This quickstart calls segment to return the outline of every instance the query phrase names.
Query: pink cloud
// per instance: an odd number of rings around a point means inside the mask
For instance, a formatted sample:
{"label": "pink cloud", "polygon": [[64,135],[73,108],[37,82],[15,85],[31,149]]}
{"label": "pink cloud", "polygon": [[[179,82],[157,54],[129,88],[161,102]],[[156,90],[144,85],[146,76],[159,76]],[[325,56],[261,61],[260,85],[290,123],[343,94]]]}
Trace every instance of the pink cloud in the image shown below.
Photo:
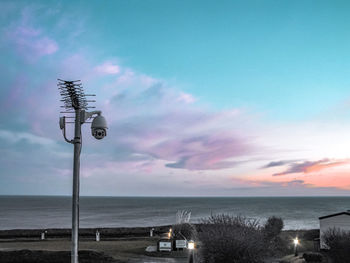
{"label": "pink cloud", "polygon": [[42,34],[41,30],[25,25],[20,25],[15,28],[8,31],[8,37],[12,42],[19,53],[25,57],[29,59],[34,59],[38,58],[42,56],[49,55],[55,53],[59,49],[57,43],[52,39]]}
{"label": "pink cloud", "polygon": [[244,112],[236,109],[231,109],[227,111],[211,111],[207,109],[203,109],[199,103],[194,104],[194,97],[190,94],[177,89],[163,81],[128,69],[123,69],[113,83],[108,84],[108,88],[104,89],[104,95],[107,99],[104,109],[110,124],[109,135],[112,141],[109,147],[115,147],[120,155],[124,156],[124,161],[132,161],[132,154],[140,154],[145,157],[164,161],[165,168],[170,169],[205,170],[217,170],[235,167],[240,163],[239,159],[255,151],[255,146],[251,139],[245,136],[245,120],[249,116],[244,116]]}
{"label": "pink cloud", "polygon": [[[247,176],[243,179],[241,181],[242,186],[247,190],[256,194],[271,195],[272,192],[274,195],[289,196],[287,195],[297,196],[299,195],[304,196],[306,193],[310,195],[321,195],[348,194],[350,189],[350,181],[349,176],[344,173],[334,174],[325,176],[321,178],[317,176],[309,177],[304,177],[303,179],[289,178],[283,177],[283,180],[280,176],[278,181],[273,181],[266,177],[265,179],[260,176],[256,176],[252,177]],[[232,185],[237,185],[237,180],[234,176],[232,179]],[[227,183],[229,186],[231,183]]]}
{"label": "pink cloud", "polygon": [[197,100],[193,97],[193,95],[187,93],[181,92],[178,98],[178,101],[182,101],[186,103],[193,103]]}
{"label": "pink cloud", "polygon": [[339,160],[321,159],[323,160],[313,161],[305,161],[301,162],[295,161],[285,161],[273,162],[264,167],[265,168],[279,166],[286,164],[289,164],[289,168],[283,172],[273,174],[273,176],[281,176],[289,174],[298,173],[302,173],[306,174],[311,173],[318,172],[322,170],[330,168],[344,165],[349,164],[350,160]]}
{"label": "pink cloud", "polygon": [[[133,107],[134,103],[139,103],[139,100],[128,96],[127,93],[122,96],[118,96],[118,100],[114,102],[120,112],[119,117],[111,128],[115,140],[123,143],[129,150],[147,155],[157,159],[166,161],[166,167],[171,168],[178,168],[192,170],[215,170],[235,167],[240,163],[238,159],[255,151],[255,146],[241,133],[243,125],[238,133],[234,126],[240,122],[239,118],[244,118],[238,114],[228,114],[202,111],[198,111],[196,107],[179,107],[178,102],[175,106],[172,102],[172,98],[166,90],[160,91],[159,89],[147,97],[147,92],[142,93],[142,105],[141,109]],[[124,106],[126,107],[127,115],[122,114]]]}
{"label": "pink cloud", "polygon": [[106,62],[102,64],[95,67],[95,71],[98,73],[103,74],[109,74],[113,75],[121,73],[120,72],[120,67],[117,65],[110,62]]}
{"label": "pink cloud", "polygon": [[286,187],[303,187],[309,189],[324,189],[331,188],[341,190],[350,190],[350,179],[348,169],[349,171],[350,159],[323,159],[316,161],[292,161],[294,160],[284,161],[272,162],[262,168],[269,168],[283,166],[289,163],[289,168],[282,172],[271,175],[268,171],[260,170],[262,172],[257,172],[251,176],[244,176],[245,179],[255,181],[259,181],[263,184],[268,184],[279,185]]}
{"label": "pink cloud", "polygon": [[240,157],[246,154],[252,150],[252,148],[243,138],[239,138],[238,136],[218,134],[208,134],[198,137],[192,137],[183,139],[177,138],[163,142],[150,149],[149,151],[157,156],[170,160],[176,160],[175,162],[169,163],[165,166],[172,168],[180,168],[192,170],[212,170],[228,168],[236,166],[239,162],[233,161],[236,157]]}

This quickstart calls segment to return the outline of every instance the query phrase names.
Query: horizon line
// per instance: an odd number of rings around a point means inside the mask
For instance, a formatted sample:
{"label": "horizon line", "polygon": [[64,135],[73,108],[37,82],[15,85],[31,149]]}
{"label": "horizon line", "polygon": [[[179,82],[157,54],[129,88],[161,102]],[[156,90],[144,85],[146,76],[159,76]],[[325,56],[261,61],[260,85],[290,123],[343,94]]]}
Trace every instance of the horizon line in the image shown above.
{"label": "horizon line", "polygon": [[[274,198],[293,197],[297,198],[308,197],[350,197],[350,193],[349,195],[275,195],[271,196],[265,195],[255,195],[249,196],[245,195],[229,196],[202,196],[198,195],[194,196],[177,196],[154,195],[156,196],[148,195],[114,195],[116,196],[108,195],[80,195],[80,197],[106,197],[129,198],[265,198],[263,197],[270,198]],[[73,197],[70,195],[38,195],[10,194],[0,194],[0,197]]]}

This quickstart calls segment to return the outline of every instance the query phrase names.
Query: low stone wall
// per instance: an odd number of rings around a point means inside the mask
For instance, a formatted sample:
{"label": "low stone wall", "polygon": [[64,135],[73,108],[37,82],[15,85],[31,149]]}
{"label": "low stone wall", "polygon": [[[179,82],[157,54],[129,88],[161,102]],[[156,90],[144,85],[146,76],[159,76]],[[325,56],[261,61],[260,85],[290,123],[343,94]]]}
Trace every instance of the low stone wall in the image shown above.
{"label": "low stone wall", "polygon": [[[70,263],[71,259],[70,251],[43,251],[21,250],[15,251],[0,251],[0,262],[5,263]],[[117,263],[121,262],[114,259],[108,256],[103,253],[92,251],[87,251],[81,250],[83,251],[79,251],[79,263],[94,263],[98,262],[103,263]]]}
{"label": "low stone wall", "polygon": [[[79,237],[95,237],[96,230],[100,231],[101,236],[106,238],[133,237],[138,237],[149,236],[151,228],[154,228],[154,235],[159,235],[164,233],[169,230],[170,226],[158,226],[154,227],[142,227],[120,228],[79,228]],[[0,239],[25,238],[36,238],[40,239],[41,233],[46,231],[45,238],[62,238],[71,236],[71,229],[14,229],[12,230],[0,230]]]}

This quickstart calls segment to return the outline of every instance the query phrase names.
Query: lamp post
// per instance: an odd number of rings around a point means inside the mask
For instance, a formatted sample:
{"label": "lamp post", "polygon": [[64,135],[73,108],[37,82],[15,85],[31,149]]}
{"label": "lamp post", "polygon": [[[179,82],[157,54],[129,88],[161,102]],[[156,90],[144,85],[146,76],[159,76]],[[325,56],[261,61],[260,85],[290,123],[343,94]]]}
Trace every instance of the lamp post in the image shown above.
{"label": "lamp post", "polygon": [[168,238],[171,239],[172,237],[172,233],[173,235],[172,230],[172,228],[170,228],[168,234]]}
{"label": "lamp post", "polygon": [[[101,115],[101,111],[86,112],[90,108],[96,108],[94,107],[88,106],[88,102],[96,102],[93,100],[87,100],[87,97],[96,95],[89,95],[85,94],[80,81],[67,81],[58,79],[58,85],[61,97],[62,97],[61,101],[64,105],[60,107],[66,109],[60,113],[69,114],[74,114],[74,116],[66,116],[60,117],[59,122],[65,141],[74,145],[73,174],[72,210],[72,228],[71,259],[71,263],[78,263],[79,237],[79,201],[80,179],[80,157],[82,142],[81,125],[88,122],[85,121],[94,117],[91,127],[93,136],[97,139],[103,139],[107,134],[107,124],[105,118]],[[68,140],[66,136],[66,123],[75,123],[74,135],[74,139]],[[67,122],[65,118],[75,118],[75,122]]]}
{"label": "lamp post", "polygon": [[298,249],[299,241],[297,237],[293,240],[294,244],[294,256],[298,256]]}
{"label": "lamp post", "polygon": [[195,247],[195,242],[192,240],[191,239],[188,243],[187,247],[190,251],[189,259],[189,263],[194,263],[195,261],[195,257],[194,253]]}

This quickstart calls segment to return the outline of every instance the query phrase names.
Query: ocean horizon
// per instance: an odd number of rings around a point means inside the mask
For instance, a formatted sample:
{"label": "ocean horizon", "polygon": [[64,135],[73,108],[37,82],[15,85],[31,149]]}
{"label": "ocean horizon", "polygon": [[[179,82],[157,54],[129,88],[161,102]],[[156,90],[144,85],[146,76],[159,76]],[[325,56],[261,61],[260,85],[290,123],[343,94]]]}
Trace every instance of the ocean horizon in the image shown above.
{"label": "ocean horizon", "polygon": [[[285,230],[298,229],[312,229],[319,228],[319,217],[348,210],[349,206],[350,196],[300,196],[296,197],[282,196],[267,197],[265,196],[235,197],[166,197],[152,196],[80,196],[80,228],[122,227],[139,227],[168,225],[176,223],[176,212],[182,210],[191,211],[191,223],[197,223],[213,214],[221,214],[240,215],[252,219],[256,219],[263,223],[270,216],[280,217],[284,220]],[[17,229],[71,228],[71,196],[17,196],[2,195],[0,199],[0,230]]]}

